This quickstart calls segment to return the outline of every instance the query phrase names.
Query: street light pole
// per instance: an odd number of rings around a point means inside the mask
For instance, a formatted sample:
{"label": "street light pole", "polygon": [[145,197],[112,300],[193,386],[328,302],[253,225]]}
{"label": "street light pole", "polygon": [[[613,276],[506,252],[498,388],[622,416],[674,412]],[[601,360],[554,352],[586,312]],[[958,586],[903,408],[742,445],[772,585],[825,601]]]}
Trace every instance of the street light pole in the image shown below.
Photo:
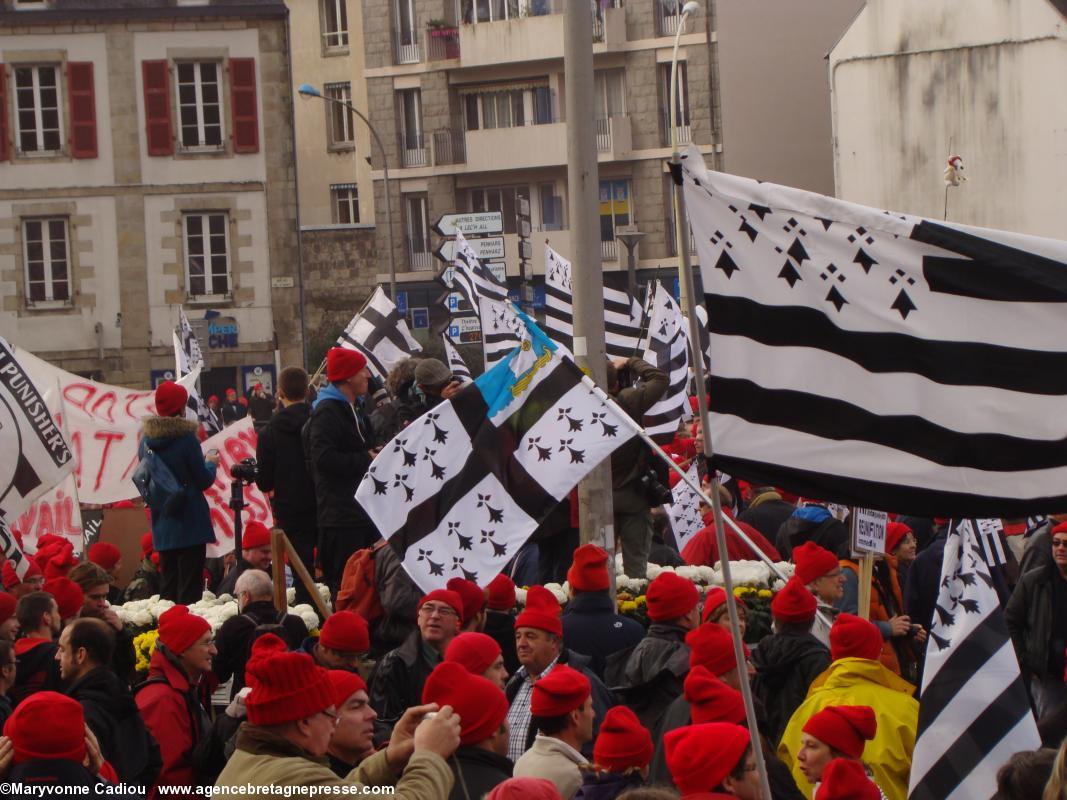
{"label": "street light pole", "polygon": [[316,97],[325,101],[337,104],[345,107],[363,121],[367,126],[382,155],[386,209],[386,222],[388,229],[390,280],[390,298],[395,304],[397,295],[396,286],[396,274],[395,255],[393,243],[393,229],[391,213],[391,200],[387,154],[382,142],[377,132],[366,116],[357,109],[349,102],[324,95],[315,87],[309,84],[302,84],[297,91],[302,97]]}
{"label": "street light pole", "polygon": [[632,301],[636,299],[637,293],[636,270],[636,259],[635,254],[638,243],[644,238],[645,233],[638,231],[636,224],[631,226],[621,227],[616,230],[616,238],[623,243],[627,250],[628,293]]}

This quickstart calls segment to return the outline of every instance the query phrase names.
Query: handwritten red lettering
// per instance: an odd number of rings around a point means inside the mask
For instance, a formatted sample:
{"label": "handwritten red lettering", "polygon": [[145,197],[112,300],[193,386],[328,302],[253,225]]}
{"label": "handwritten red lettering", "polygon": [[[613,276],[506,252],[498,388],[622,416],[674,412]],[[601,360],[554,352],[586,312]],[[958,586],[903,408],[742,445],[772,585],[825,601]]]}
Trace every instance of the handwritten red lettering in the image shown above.
{"label": "handwritten red lettering", "polygon": [[86,383],[73,383],[63,388],[63,395],[65,402],[81,410],[87,416],[91,416],[91,412],[87,408],[88,404],[95,395],[97,390],[94,385]]}
{"label": "handwritten red lettering", "polygon": [[[114,424],[114,410],[117,400],[117,398],[114,392],[108,391],[100,396],[92,405],[92,413],[110,424]],[[101,409],[106,403],[106,415]]]}
{"label": "handwritten red lettering", "polygon": [[119,431],[99,431],[94,434],[94,439],[104,442],[103,449],[100,459],[94,489],[99,490],[103,480],[105,470],[108,464],[108,457],[111,444],[116,441],[120,442],[126,438],[126,433]]}

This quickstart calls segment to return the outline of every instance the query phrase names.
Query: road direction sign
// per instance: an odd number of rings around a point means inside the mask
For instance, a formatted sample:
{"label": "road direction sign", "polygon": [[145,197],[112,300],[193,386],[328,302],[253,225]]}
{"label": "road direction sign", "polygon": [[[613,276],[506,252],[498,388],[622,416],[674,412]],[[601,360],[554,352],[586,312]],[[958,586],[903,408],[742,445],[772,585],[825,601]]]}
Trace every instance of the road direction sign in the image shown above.
{"label": "road direction sign", "polygon": [[503,232],[502,212],[477,212],[475,213],[455,213],[442,215],[432,227],[435,232],[443,236],[453,236],[458,232],[469,235],[499,234]]}
{"label": "road direction sign", "polygon": [[[469,239],[468,243],[481,261],[494,260],[501,260],[505,258],[505,246],[503,236]],[[454,259],[455,247],[455,240],[447,240],[433,253],[437,258],[447,263],[451,263]]]}

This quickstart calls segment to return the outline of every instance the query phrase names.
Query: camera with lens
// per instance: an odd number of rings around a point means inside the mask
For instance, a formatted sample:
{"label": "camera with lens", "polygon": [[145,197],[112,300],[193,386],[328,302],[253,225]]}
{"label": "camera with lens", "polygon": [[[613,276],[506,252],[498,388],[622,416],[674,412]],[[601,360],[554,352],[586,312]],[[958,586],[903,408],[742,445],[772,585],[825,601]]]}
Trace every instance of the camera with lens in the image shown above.
{"label": "camera with lens", "polygon": [[638,480],[639,485],[650,507],[653,508],[673,501],[673,496],[671,491],[661,480],[655,469],[650,467],[641,476]]}
{"label": "camera with lens", "polygon": [[231,466],[231,475],[234,479],[248,483],[254,482],[258,476],[259,468],[258,464],[255,458],[246,458]]}

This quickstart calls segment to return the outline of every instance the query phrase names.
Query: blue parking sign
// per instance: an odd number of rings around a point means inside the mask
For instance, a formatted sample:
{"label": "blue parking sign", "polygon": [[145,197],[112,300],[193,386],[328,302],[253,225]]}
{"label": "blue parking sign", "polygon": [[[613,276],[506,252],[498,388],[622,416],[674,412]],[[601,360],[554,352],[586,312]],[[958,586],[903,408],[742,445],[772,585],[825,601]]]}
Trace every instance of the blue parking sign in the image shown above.
{"label": "blue parking sign", "polygon": [[399,313],[406,314],[408,310],[407,297],[407,291],[398,291],[396,294],[396,299],[395,304]]}

